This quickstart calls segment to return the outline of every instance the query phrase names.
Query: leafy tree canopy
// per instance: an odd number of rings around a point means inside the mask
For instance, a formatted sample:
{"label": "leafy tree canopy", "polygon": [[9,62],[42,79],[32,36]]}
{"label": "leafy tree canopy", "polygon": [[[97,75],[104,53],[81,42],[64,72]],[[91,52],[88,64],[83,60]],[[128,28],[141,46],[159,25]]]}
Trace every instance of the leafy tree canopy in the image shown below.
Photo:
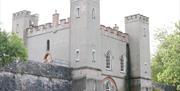
{"label": "leafy tree canopy", "polygon": [[20,61],[25,61],[27,58],[27,51],[24,45],[22,40],[16,35],[12,33],[8,33],[4,31],[1,31],[0,29],[0,66],[3,66],[7,64],[12,62],[13,61],[22,60]]}
{"label": "leafy tree canopy", "polygon": [[[165,83],[176,86],[180,91],[180,20],[179,22],[175,24],[176,28],[173,32],[174,33],[168,34],[166,30],[162,30],[156,34],[156,38],[160,43],[158,47],[158,49],[155,55],[152,59],[152,77],[153,81],[163,83]],[[171,31],[173,30],[169,30],[167,31]]]}

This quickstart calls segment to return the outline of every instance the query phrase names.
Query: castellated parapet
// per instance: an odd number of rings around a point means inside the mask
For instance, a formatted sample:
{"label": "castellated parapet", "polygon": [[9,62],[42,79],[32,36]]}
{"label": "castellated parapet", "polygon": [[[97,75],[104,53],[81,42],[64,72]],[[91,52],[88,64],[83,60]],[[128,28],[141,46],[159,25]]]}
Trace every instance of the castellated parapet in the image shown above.
{"label": "castellated parapet", "polygon": [[103,35],[106,36],[111,37],[111,38],[119,40],[124,42],[128,42],[128,34],[126,33],[124,33],[118,30],[119,28],[119,26],[118,28],[116,24],[114,28],[103,26],[105,25],[101,25],[100,27],[100,31],[101,30]]}
{"label": "castellated parapet", "polygon": [[28,37],[37,35],[50,32],[57,32],[55,31],[66,29],[70,27],[69,21],[69,17],[68,19],[62,19],[60,20],[60,24],[57,25],[59,26],[53,27],[53,24],[52,23],[48,23],[37,26],[32,26],[26,29],[27,35]]}
{"label": "castellated parapet", "polygon": [[13,20],[18,18],[30,16],[31,14],[31,12],[26,10],[22,10],[24,11],[20,11],[13,14]]}
{"label": "castellated parapet", "polygon": [[140,14],[134,14],[136,15],[132,15],[125,17],[125,23],[135,22],[139,21],[143,23],[149,24],[149,18]]}

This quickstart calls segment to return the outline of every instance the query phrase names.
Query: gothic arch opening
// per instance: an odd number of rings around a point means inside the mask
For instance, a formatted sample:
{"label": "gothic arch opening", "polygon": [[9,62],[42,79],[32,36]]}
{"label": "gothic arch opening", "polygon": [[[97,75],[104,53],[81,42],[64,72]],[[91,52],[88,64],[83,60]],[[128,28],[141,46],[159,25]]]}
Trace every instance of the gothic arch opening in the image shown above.
{"label": "gothic arch opening", "polygon": [[110,50],[108,50],[105,54],[106,67],[107,70],[112,70],[112,54]]}
{"label": "gothic arch opening", "polygon": [[118,91],[117,86],[115,82],[115,80],[110,77],[105,77],[107,78],[104,78],[102,82],[103,82],[103,91]]}
{"label": "gothic arch opening", "polygon": [[50,53],[46,53],[44,57],[44,63],[51,63],[53,61],[52,58],[51,54]]}

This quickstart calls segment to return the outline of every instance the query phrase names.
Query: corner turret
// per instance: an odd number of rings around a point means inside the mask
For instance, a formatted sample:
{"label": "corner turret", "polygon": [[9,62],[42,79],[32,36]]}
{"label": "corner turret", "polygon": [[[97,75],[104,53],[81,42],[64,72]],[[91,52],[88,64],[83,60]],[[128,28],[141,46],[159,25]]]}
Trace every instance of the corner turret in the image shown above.
{"label": "corner turret", "polygon": [[127,34],[128,32],[129,38],[129,44],[131,65],[131,78],[132,82],[131,87],[133,90],[134,91],[152,91],[151,78],[150,58],[150,53],[149,30],[149,18],[145,16],[138,14],[134,15],[133,15],[125,17],[125,30]]}
{"label": "corner turret", "polygon": [[31,26],[38,26],[38,14],[35,14],[31,15],[31,12],[26,10],[22,10],[24,11],[17,12],[13,14],[12,21],[12,32],[16,33],[19,37],[23,39],[25,44],[26,44],[26,38],[27,34],[26,33],[26,29],[30,27]]}

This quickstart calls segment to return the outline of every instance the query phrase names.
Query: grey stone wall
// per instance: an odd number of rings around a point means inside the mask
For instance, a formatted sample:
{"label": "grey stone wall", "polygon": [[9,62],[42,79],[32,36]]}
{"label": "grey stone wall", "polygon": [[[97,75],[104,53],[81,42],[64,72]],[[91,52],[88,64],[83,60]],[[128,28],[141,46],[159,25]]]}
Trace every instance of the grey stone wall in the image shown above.
{"label": "grey stone wall", "polygon": [[157,83],[153,83],[152,86],[154,90],[152,91],[156,90],[161,91],[176,91],[176,87],[174,86],[163,84]]}
{"label": "grey stone wall", "polygon": [[64,67],[55,65],[39,63],[37,62],[27,62],[21,63],[21,62],[19,63],[13,63],[6,66],[0,69],[0,91],[71,91],[72,86],[71,69],[69,68]]}
{"label": "grey stone wall", "polygon": [[73,80],[72,85],[73,83],[72,90],[73,91],[103,91],[103,88],[102,81],[96,79],[92,79],[85,77],[79,79]]}

